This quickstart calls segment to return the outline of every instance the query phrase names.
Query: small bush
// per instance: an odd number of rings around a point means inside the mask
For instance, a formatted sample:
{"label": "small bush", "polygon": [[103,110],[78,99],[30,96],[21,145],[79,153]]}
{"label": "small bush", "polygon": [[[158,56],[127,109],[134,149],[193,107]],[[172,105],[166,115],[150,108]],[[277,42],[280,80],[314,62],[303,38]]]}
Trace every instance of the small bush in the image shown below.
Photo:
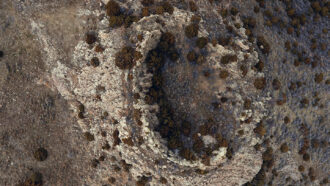
{"label": "small bush", "polygon": [[209,40],[205,37],[201,37],[196,40],[196,45],[200,48],[202,49],[203,48],[207,45],[208,41]]}
{"label": "small bush", "polygon": [[119,4],[113,0],[111,0],[107,3],[106,8],[106,12],[108,16],[117,16],[121,14],[121,12]]}
{"label": "small bush", "polygon": [[198,34],[199,27],[198,24],[195,24],[193,23],[189,25],[185,28],[185,34],[188,38],[192,38],[197,36]]}
{"label": "small bush", "polygon": [[119,52],[118,51],[115,57],[115,63],[117,67],[123,70],[126,69],[130,69],[134,67],[135,66],[135,62],[134,58],[135,50],[131,47],[125,46],[127,47],[123,47]]}

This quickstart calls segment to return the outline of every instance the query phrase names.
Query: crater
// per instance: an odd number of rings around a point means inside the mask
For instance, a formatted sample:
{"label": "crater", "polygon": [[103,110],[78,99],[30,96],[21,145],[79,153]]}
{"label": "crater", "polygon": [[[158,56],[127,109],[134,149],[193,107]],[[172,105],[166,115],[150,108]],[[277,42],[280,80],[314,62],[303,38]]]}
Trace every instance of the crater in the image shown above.
{"label": "crater", "polygon": [[[202,16],[194,37],[187,37],[185,31],[191,23],[192,13],[175,8],[173,14],[151,15],[143,18],[133,23],[122,33],[119,28],[98,31],[95,45],[101,45],[104,49],[103,53],[96,52],[85,42],[79,43],[76,49],[73,63],[78,64],[80,70],[70,69],[60,64],[53,72],[59,85],[59,90],[66,99],[75,100],[85,106],[78,123],[84,132],[89,131],[95,137],[91,144],[101,144],[94,147],[95,152],[100,152],[121,158],[131,165],[130,172],[140,176],[144,175],[149,172],[155,176],[172,177],[182,184],[188,178],[194,180],[190,183],[201,183],[202,177],[206,175],[212,176],[206,181],[223,179],[234,180],[233,174],[245,177],[242,182],[250,180],[259,171],[255,167],[262,167],[261,153],[255,153],[254,146],[261,141],[259,136],[255,135],[254,130],[265,114],[264,102],[268,99],[259,93],[266,90],[257,89],[254,85],[255,78],[264,78],[263,72],[252,70],[259,60],[258,55],[252,44],[248,40],[244,30],[235,30],[237,35],[226,42],[203,42],[202,48],[196,40],[203,37],[205,41],[210,41],[219,27],[225,28],[224,23],[218,24],[216,28],[207,31],[204,25]],[[85,65],[80,61],[91,61],[95,56],[99,59],[98,67]],[[99,131],[107,131],[110,135],[102,136],[103,141],[96,135]],[[151,164],[151,160],[157,161],[157,166],[144,166]],[[245,162],[251,162],[248,166]]]}
{"label": "crater", "polygon": [[152,84],[146,96],[145,101],[149,104],[156,104],[160,107],[157,115],[159,123],[155,129],[167,142],[167,147],[171,150],[178,153],[181,157],[190,160],[197,160],[199,158],[207,159],[203,163],[209,165],[209,157],[215,149],[216,150],[223,145],[225,140],[223,136],[229,136],[232,132],[234,121],[230,116],[230,109],[223,107],[214,93],[221,85],[221,83],[215,71],[212,76],[205,77],[205,71],[214,71],[216,70],[206,64],[205,65],[197,64],[193,64],[179,57],[178,51],[175,46],[175,38],[172,33],[166,32],[161,35],[160,41],[155,49],[148,52],[145,63],[148,69],[153,75],[152,80]]}

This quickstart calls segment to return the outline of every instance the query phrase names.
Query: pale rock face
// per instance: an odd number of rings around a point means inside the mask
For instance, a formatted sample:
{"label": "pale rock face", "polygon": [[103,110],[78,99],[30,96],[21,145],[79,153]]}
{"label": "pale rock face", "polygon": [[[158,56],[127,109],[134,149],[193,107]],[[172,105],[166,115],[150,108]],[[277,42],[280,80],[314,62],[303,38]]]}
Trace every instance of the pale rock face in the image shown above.
{"label": "pale rock face", "polygon": [[[138,87],[150,87],[151,75],[146,72],[143,62],[148,52],[156,46],[162,32],[171,32],[176,38],[176,47],[183,53],[187,53],[185,42],[184,29],[189,23],[192,13],[175,8],[173,15],[166,14],[162,16],[154,15],[144,18],[133,24],[125,31],[121,28],[113,29],[109,32],[102,30],[98,30],[99,43],[106,48],[103,53],[96,53],[82,40],[75,48],[72,63],[76,65],[78,69],[69,69],[59,62],[57,67],[52,70],[52,77],[56,86],[63,96],[70,100],[74,100],[83,104],[86,108],[85,119],[79,122],[82,130],[97,131],[101,128],[105,129],[110,133],[115,130],[114,126],[109,126],[109,121],[102,120],[101,116],[104,111],[109,112],[109,118],[118,120],[117,128],[119,132],[119,138],[123,139],[133,135],[138,135],[133,122],[127,119],[127,114],[133,109],[140,109],[142,115],[141,120],[143,124],[140,133],[144,140],[144,144],[138,147],[130,147],[123,143],[117,146],[115,151],[120,152],[127,163],[132,164],[131,172],[134,177],[140,176],[147,172],[157,177],[164,176],[170,181],[177,180],[173,183],[181,185],[206,184],[227,185],[242,184],[252,179],[260,169],[262,163],[261,154],[255,152],[253,147],[259,140],[253,134],[253,130],[265,113],[263,105],[267,98],[259,97],[252,83],[253,77],[258,76],[263,76],[261,72],[257,74],[253,71],[249,71],[244,79],[242,76],[238,64],[244,60],[244,55],[249,55],[246,64],[249,69],[259,60],[256,52],[246,52],[250,47],[244,34],[234,39],[239,48],[234,50],[220,45],[207,44],[207,66],[212,70],[225,69],[232,75],[226,80],[217,79],[211,82],[206,79],[201,79],[198,85],[203,89],[212,90],[213,94],[224,95],[240,103],[236,106],[228,105],[226,109],[230,110],[232,120],[227,121],[238,123],[252,117],[253,121],[240,127],[248,134],[244,140],[238,140],[237,151],[230,160],[226,158],[227,148],[223,147],[213,153],[209,166],[202,164],[200,160],[194,161],[187,161],[167,149],[166,143],[157,132],[152,130],[158,123],[156,116],[151,110],[158,109],[158,105],[147,105],[141,100],[136,103],[127,98],[128,92],[139,92],[143,98],[146,92],[140,92]],[[124,32],[129,36],[130,40],[134,40],[138,34],[143,34],[143,40],[136,43],[136,48],[143,56],[130,72],[120,70],[114,63],[115,53],[126,44]],[[239,62],[226,65],[220,64],[221,57],[228,54],[236,54]],[[245,96],[253,100],[253,110],[243,111],[241,105]],[[90,61],[92,57],[98,57],[101,64],[97,67],[86,65],[86,61]],[[190,171],[197,168],[211,173],[200,175]],[[204,144],[213,143],[215,138],[204,136]],[[153,165],[152,160],[163,159],[162,165]],[[201,35],[209,35],[201,23],[200,30]],[[100,94],[97,92],[97,86],[103,86],[105,91]],[[132,83],[127,80],[128,74],[135,76]],[[163,25],[156,23],[156,19],[161,19],[165,24]],[[114,139],[110,136],[106,138],[110,143]],[[226,91],[227,87],[232,88],[232,92]],[[158,185],[155,181],[150,185]],[[141,77],[137,74],[146,74]],[[117,153],[108,152],[113,155]],[[95,143],[99,143],[97,138]],[[96,98],[98,93],[100,97]]]}

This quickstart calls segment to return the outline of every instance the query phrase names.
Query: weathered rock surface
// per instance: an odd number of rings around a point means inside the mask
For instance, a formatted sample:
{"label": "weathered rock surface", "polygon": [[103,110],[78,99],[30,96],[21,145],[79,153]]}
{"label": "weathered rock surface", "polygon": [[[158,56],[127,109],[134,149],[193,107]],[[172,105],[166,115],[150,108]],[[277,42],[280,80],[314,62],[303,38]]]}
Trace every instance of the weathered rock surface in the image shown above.
{"label": "weathered rock surface", "polygon": [[[1,164],[0,181],[3,185],[28,184],[63,185],[161,185],[288,185],[292,184],[307,185],[327,184],[329,168],[329,120],[328,115],[329,65],[327,44],[329,39],[326,32],[329,3],[320,2],[321,11],[315,3],[302,1],[293,2],[233,1],[170,1],[166,4],[160,1],[111,1],[107,6],[108,0],[92,1],[29,1],[19,2],[6,0],[0,3],[0,15],[4,21],[1,25],[1,48],[4,52],[0,60],[0,112]],[[285,33],[291,28],[290,24],[294,25],[294,34]],[[43,154],[36,156],[41,147]],[[312,43],[320,43],[319,47]]]}

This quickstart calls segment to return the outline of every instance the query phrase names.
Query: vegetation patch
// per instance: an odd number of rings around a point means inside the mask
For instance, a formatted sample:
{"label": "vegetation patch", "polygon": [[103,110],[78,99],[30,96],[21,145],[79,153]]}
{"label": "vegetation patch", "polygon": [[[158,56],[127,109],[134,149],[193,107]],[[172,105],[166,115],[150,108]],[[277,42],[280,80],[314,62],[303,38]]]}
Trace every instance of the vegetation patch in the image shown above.
{"label": "vegetation patch", "polygon": [[279,80],[276,78],[275,78],[272,83],[272,85],[274,89],[275,90],[279,90],[281,88],[281,84]]}
{"label": "vegetation patch", "polygon": [[260,78],[256,78],[254,82],[254,84],[255,88],[261,90],[265,88],[266,84],[266,79],[262,77]]}
{"label": "vegetation patch", "polygon": [[283,143],[280,148],[281,152],[284,153],[288,152],[289,148],[287,144],[288,143]]}
{"label": "vegetation patch", "polygon": [[226,70],[221,70],[219,74],[219,76],[221,79],[225,79],[229,76],[229,72]]}
{"label": "vegetation patch", "polygon": [[93,57],[91,60],[90,64],[94,67],[95,67],[99,66],[100,62],[98,58],[97,57]]}
{"label": "vegetation patch", "polygon": [[117,128],[115,131],[114,130],[112,134],[113,140],[113,146],[119,145],[121,142],[120,138],[119,137],[119,132]]}
{"label": "vegetation patch", "polygon": [[139,18],[136,16],[132,15],[127,12],[124,11],[116,1],[112,0],[108,2],[106,6],[106,12],[109,17],[109,26],[115,28],[115,27],[119,27],[123,25],[126,27],[128,27],[134,22],[138,21]]}
{"label": "vegetation patch", "polygon": [[261,137],[263,137],[266,133],[266,129],[264,127],[263,122],[260,122],[254,130],[254,132],[260,136]]}
{"label": "vegetation patch", "polygon": [[87,33],[85,37],[85,39],[86,43],[90,45],[96,42],[97,39],[94,33]]}
{"label": "vegetation patch", "polygon": [[149,6],[154,4],[154,0],[142,0],[141,2],[143,6]]}
{"label": "vegetation patch", "polygon": [[198,9],[198,8],[194,1],[189,1],[190,10],[193,12],[197,11]]}
{"label": "vegetation patch", "polygon": [[85,132],[84,135],[85,139],[90,142],[90,141],[94,141],[95,140],[94,135],[89,132]]}
{"label": "vegetation patch", "polygon": [[124,46],[120,51],[116,53],[115,58],[115,63],[117,67],[123,70],[128,69],[130,69],[134,67],[135,65],[135,61],[134,57],[135,53],[135,49],[129,46]]}
{"label": "vegetation patch", "polygon": [[265,40],[263,36],[259,36],[258,38],[257,36],[257,44],[260,49],[261,50],[263,54],[268,54],[270,51],[270,47],[269,43]]}
{"label": "vegetation patch", "polygon": [[106,8],[106,12],[108,16],[117,16],[121,14],[121,12],[119,4],[113,0],[111,0],[107,3]]}
{"label": "vegetation patch", "polygon": [[32,175],[22,183],[18,184],[20,186],[42,186],[43,184],[43,177],[41,173],[39,172],[35,172],[33,173],[32,174]]}
{"label": "vegetation patch", "polygon": [[226,54],[228,55],[226,55],[221,58],[221,63],[225,65],[230,63],[233,62],[237,61],[238,59],[236,55]]}
{"label": "vegetation patch", "polygon": [[196,46],[200,48],[200,49],[204,48],[207,44],[208,43],[208,39],[205,37],[199,37],[196,41]]}
{"label": "vegetation patch", "polygon": [[34,153],[34,158],[38,161],[43,161],[47,159],[48,155],[48,151],[44,148],[40,147],[42,148],[38,148]]}
{"label": "vegetation patch", "polygon": [[320,84],[323,80],[323,73],[318,73],[316,74],[314,79],[316,83]]}
{"label": "vegetation patch", "polygon": [[197,58],[197,54],[193,51],[189,51],[191,52],[188,52],[187,56],[187,60],[191,62],[195,61]]}
{"label": "vegetation patch", "polygon": [[186,37],[191,38],[196,37],[198,34],[199,27],[198,24],[194,23],[191,24],[187,26],[186,25],[185,32]]}

